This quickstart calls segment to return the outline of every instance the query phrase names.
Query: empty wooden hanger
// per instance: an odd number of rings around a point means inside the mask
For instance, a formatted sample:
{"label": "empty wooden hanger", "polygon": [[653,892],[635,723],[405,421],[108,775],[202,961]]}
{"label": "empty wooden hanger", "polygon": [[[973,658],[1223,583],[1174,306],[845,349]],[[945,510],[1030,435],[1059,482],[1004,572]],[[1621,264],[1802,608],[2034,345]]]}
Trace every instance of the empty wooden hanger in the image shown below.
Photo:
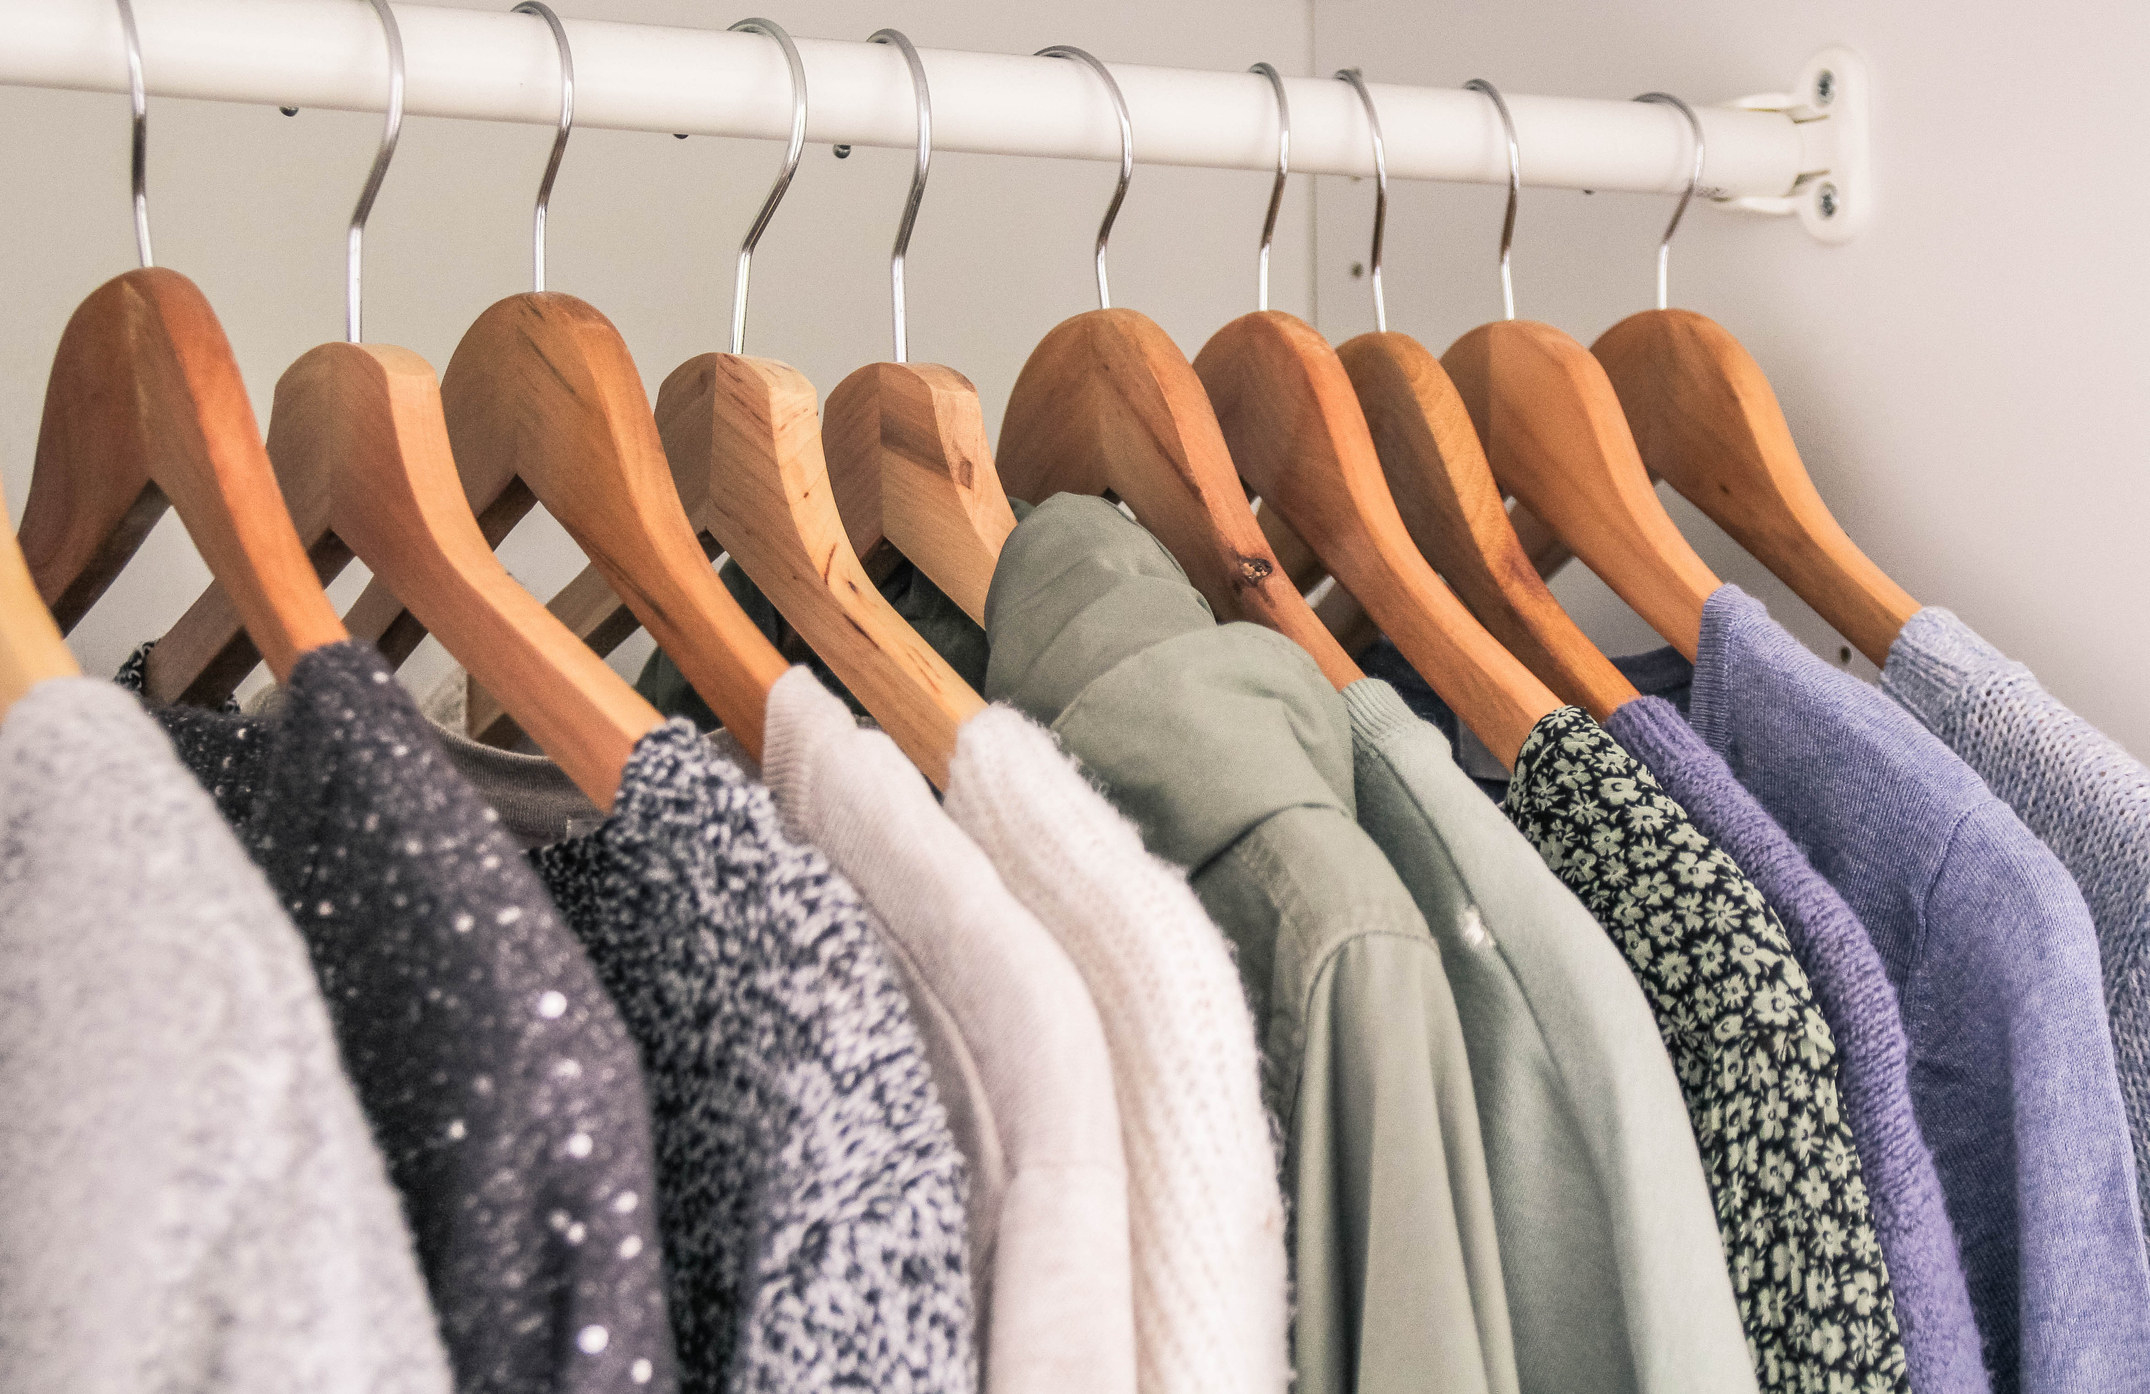
{"label": "empty wooden hanger", "polygon": [[1410,662],[1494,754],[1511,766],[1532,728],[1562,702],[1472,617],[1419,552],[1397,511],[1345,367],[1320,333],[1295,317],[1267,309],[1267,265],[1271,237],[1288,175],[1289,121],[1283,82],[1273,65],[1255,64],[1275,92],[1280,132],[1278,166],[1262,237],[1258,267],[1259,310],[1230,322],[1211,338],[1194,361],[1239,473],[1365,607]]}
{"label": "empty wooden hanger", "polygon": [[1439,361],[1417,339],[1387,329],[1382,268],[1387,192],[1384,149],[1374,99],[1357,69],[1336,73],[1358,94],[1368,123],[1376,174],[1375,220],[1368,265],[1377,328],[1344,343],[1336,350],[1357,397],[1397,511],[1416,546],[1492,635],[1563,699],[1584,707],[1601,720],[1637,694],[1633,686],[1584,634],[1553,597],[1522,551],[1467,410]]}
{"label": "empty wooden hanger", "polygon": [[[1112,495],[1122,501],[1179,562],[1220,620],[1255,620],[1292,638],[1311,654],[1328,680],[1340,689],[1364,676],[1308,606],[1264,536],[1237,475],[1215,411],[1193,367],[1161,327],[1136,311],[1107,307],[1074,316],[1052,329],[1027,359],[1009,398],[999,444],[999,476],[1016,496],[1040,502],[1056,492]],[[1103,64],[1096,64],[1121,118],[1123,175],[1099,233],[1100,290],[1105,244],[1132,172],[1132,137],[1118,85]]]}
{"label": "empty wooden hanger", "polygon": [[1755,360],[1722,325],[1691,311],[1667,309],[1669,245],[1701,177],[1706,151],[1701,124],[1688,104],[1669,94],[1652,92],[1636,99],[1677,107],[1690,126],[1695,155],[1692,176],[1659,245],[1657,307],[1628,317],[1607,330],[1591,347],[1620,400],[1644,464],[1734,537],[1878,667],[1886,662],[1891,643],[1920,605],[1858,549],[1828,510],[1801,459],[1775,395]]}
{"label": "empty wooden hanger", "polygon": [[405,349],[360,343],[363,227],[393,152],[402,110],[403,68],[399,35],[385,0],[371,0],[382,22],[390,56],[390,96],[383,142],[354,216],[349,244],[347,339],[318,347],[300,358],[278,382],[269,446],[287,476],[315,481],[325,496],[328,531],[359,558],[487,689],[502,696],[517,722],[599,808],[608,810],[635,742],[662,722],[657,712],[506,573],[472,513],[457,473],[438,382],[426,361]]}
{"label": "empty wooden hanger", "polygon": [[[735,352],[702,354],[677,368],[662,384],[655,414],[674,473],[700,472],[709,479],[704,518],[708,530],[889,735],[937,786],[945,787],[958,729],[984,702],[885,600],[858,561],[837,508],[823,451],[813,387],[789,365],[739,354],[744,316],[735,308]],[[803,68],[787,35],[771,23],[756,21],[783,46],[791,66],[795,96],[792,162],[803,139],[807,98]],[[909,49],[895,30],[880,30],[872,39]],[[743,307],[746,278],[740,276],[738,305]],[[767,207],[782,194],[788,170]]]}
{"label": "empty wooden hanger", "polygon": [[167,505],[176,508],[194,543],[232,601],[233,612],[280,680],[302,652],[345,636],[287,515],[233,353],[208,302],[189,279],[153,265],[146,200],[146,97],[130,0],[118,0],[127,49],[133,124],[132,180],[139,267],[94,290],[69,320],[54,358],[18,543],[29,572],[62,632],[70,631],[131,557]]}
{"label": "empty wooden hanger", "polygon": [[1002,544],[1017,524],[993,465],[977,390],[953,368],[908,362],[904,271],[907,249],[925,187],[931,156],[930,98],[923,68],[914,48],[898,34],[896,43],[910,68],[917,105],[917,157],[914,175],[890,260],[895,325],[893,361],[867,365],[848,376],[828,395],[823,415],[823,443],[834,496],[854,551],[872,566],[876,549],[888,544],[915,565],[975,621],[983,625],[985,602]]}
{"label": "empty wooden hanger", "polygon": [[1677,530],[1652,487],[1605,369],[1578,342],[1549,325],[1515,319],[1510,254],[1520,178],[1520,155],[1505,102],[1492,84],[1476,79],[1466,85],[1489,96],[1500,118],[1509,150],[1510,192],[1500,243],[1505,319],[1473,330],[1455,343],[1441,359],[1470,413],[1495,478],[1539,517],[1665,639],[1691,659],[1698,645],[1703,605],[1720,583]]}

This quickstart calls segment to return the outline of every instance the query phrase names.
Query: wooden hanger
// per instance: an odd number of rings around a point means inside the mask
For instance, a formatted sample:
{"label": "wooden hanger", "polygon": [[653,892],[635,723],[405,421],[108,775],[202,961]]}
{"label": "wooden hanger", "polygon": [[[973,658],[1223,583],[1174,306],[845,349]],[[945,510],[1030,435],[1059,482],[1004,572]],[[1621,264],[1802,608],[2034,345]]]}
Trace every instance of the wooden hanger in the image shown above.
{"label": "wooden hanger", "polygon": [[677,468],[700,466],[710,475],[707,521],[717,540],[851,692],[937,787],[944,788],[959,726],[985,706],[982,700],[887,602],[861,567],[837,510],[822,451],[813,388],[797,370],[771,360],[712,353],[690,359],[665,380],[658,397],[657,418],[666,451]]}
{"label": "wooden hanger", "polygon": [[[655,417],[674,486],[696,513],[695,523],[726,551],[913,761],[939,786],[944,788],[958,727],[985,704],[879,594],[852,551],[835,505],[821,444],[815,392],[803,376],[782,363],[714,352],[692,359],[667,378],[660,391]],[[789,182],[803,144],[806,109],[803,67],[787,34],[768,20],[747,20],[731,26],[777,38],[791,66],[795,97],[792,139],[785,167],[743,246],[735,298],[734,344],[742,337],[751,252]],[[589,578],[579,576],[554,603],[606,638],[626,633]]]}
{"label": "wooden hanger", "polygon": [[574,539],[726,727],[759,760],[768,692],[789,666],[739,607],[712,569],[680,501],[638,370],[612,323],[584,301],[557,292],[514,295],[489,308],[462,338],[440,387],[450,445],[477,479],[510,474],[525,485]]}
{"label": "wooden hanger", "polygon": [[[1475,621],[1418,551],[1398,514],[1350,381],[1335,352],[1318,332],[1296,317],[1264,309],[1230,322],[1209,340],[1194,362],[1239,473],[1314,551],[1487,747],[1510,766],[1532,728],[1561,701]],[[1259,297],[1267,301],[1267,253],[1288,172],[1288,114],[1281,77],[1265,62],[1254,67],[1270,81],[1279,106],[1279,163],[1262,240]]]}
{"label": "wooden hanger", "polygon": [[881,33],[905,56],[917,104],[917,155],[913,181],[891,254],[895,344],[893,361],[868,365],[851,374],[829,394],[823,417],[823,444],[834,495],[854,552],[870,561],[884,540],[913,563],[976,622],[983,625],[985,602],[1001,547],[1017,523],[996,475],[976,389],[964,375],[940,365],[908,363],[904,286],[905,257],[931,163],[931,100],[921,62],[906,37],[890,29]]}
{"label": "wooden hanger", "polygon": [[68,323],[55,356],[19,540],[29,571],[63,633],[72,629],[121,570],[168,503],[174,507],[258,649],[281,681],[302,652],[346,637],[287,514],[229,343],[200,290],[176,272],[147,266],[109,280],[82,303]]}
{"label": "wooden hanger", "polygon": [[1721,583],[1679,533],[1651,486],[1617,396],[1598,361],[1575,340],[1548,325],[1515,319],[1509,257],[1520,176],[1519,156],[1505,103],[1491,84],[1475,79],[1466,85],[1493,98],[1505,128],[1510,160],[1510,198],[1502,236],[1501,265],[1508,318],[1473,330],[1455,343],[1440,360],[1467,407],[1495,478],[1538,516],[1664,638],[1692,660],[1698,647],[1703,605]]}
{"label": "wooden hanger", "polygon": [[501,695],[517,722],[599,808],[609,810],[626,762],[638,740],[662,723],[661,715],[511,578],[476,525],[457,474],[438,384],[426,362],[407,350],[385,345],[330,343],[306,353],[278,382],[271,451],[305,458],[308,471],[327,480],[332,528],[486,689]]}
{"label": "wooden hanger", "polygon": [[1877,666],[1886,663],[1891,644],[1919,604],[1858,549],[1828,510],[1801,459],[1775,395],[1756,361],[1722,325],[1691,311],[1667,309],[1669,245],[1702,174],[1706,152],[1701,125],[1689,105],[1668,93],[1649,93],[1635,100],[1674,106],[1689,122],[1694,152],[1694,172],[1659,246],[1658,308],[1630,316],[1606,331],[1591,348],[1619,398],[1644,464],[1730,534]]}
{"label": "wooden hanger", "polygon": [[[1584,707],[1601,720],[1637,694],[1633,686],[1587,638],[1546,588],[1523,554],[1466,408],[1439,362],[1417,339],[1387,330],[1382,274],[1386,205],[1385,153],[1373,98],[1356,68],[1335,74],[1354,88],[1366,116],[1375,161],[1376,210],[1369,264],[1377,328],[1342,344],[1336,351],[1362,412],[1397,512],[1416,547],[1490,633],[1563,699]],[[1343,612],[1352,595],[1339,586],[1330,605],[1316,609],[1342,640],[1372,633]]]}
{"label": "wooden hanger", "polygon": [[39,594],[12,531],[0,536],[0,716],[31,688],[48,678],[80,676],[79,668],[47,606]]}
{"label": "wooden hanger", "polygon": [[1104,268],[1106,243],[1132,173],[1132,135],[1123,96],[1106,67],[1076,49],[1047,50],[1087,60],[1105,83],[1119,118],[1122,141],[1122,177],[1099,231],[1096,258],[1101,303],[1107,307],[1075,315],[1054,328],[1027,359],[1008,401],[999,444],[999,475],[1016,496],[1039,502],[1059,492],[1109,495],[1118,498],[1179,562],[1220,621],[1252,620],[1284,634],[1307,650],[1328,680],[1340,690],[1364,676],[1311,610],[1268,542],[1239,481],[1215,411],[1192,365],[1160,326],[1135,311],[1110,307]]}
{"label": "wooden hanger", "polygon": [[361,320],[360,257],[364,224],[395,147],[401,117],[402,55],[394,18],[384,0],[373,0],[388,42],[392,81],[383,141],[353,218],[349,238],[347,342],[321,345],[295,362],[278,382],[268,449],[287,477],[312,481],[325,499],[327,530],[368,565],[467,670],[506,699],[517,721],[599,808],[609,809],[634,744],[663,721],[656,711],[508,576],[472,516],[453,458],[438,383],[426,361],[404,348],[359,343]]}
{"label": "wooden hanger", "polygon": [[286,515],[230,345],[204,296],[186,277],[153,266],[146,189],[146,96],[132,6],[121,0],[119,11],[129,74],[133,131],[131,177],[139,267],[99,286],[72,315],[55,354],[19,541],[24,562],[61,632],[71,630],[129,560],[168,503],[176,508],[207,565],[235,597],[235,609],[281,680],[301,652],[345,637]]}

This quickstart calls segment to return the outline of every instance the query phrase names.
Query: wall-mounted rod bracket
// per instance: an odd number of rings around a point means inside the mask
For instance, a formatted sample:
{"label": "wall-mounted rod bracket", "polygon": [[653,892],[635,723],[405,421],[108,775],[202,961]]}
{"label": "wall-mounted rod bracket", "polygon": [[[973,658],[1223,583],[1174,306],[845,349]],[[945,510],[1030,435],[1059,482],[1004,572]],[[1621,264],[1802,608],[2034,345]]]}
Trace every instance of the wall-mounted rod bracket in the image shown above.
{"label": "wall-mounted rod bracket", "polygon": [[1730,104],[1743,110],[1777,112],[1793,121],[1801,139],[1801,170],[1794,188],[1784,195],[1717,196],[1717,205],[1736,211],[1777,216],[1795,215],[1811,235],[1826,243],[1844,243],[1861,233],[1873,217],[1875,198],[1870,144],[1871,78],[1865,59],[1853,49],[1833,45],[1807,60],[1787,92],[1748,96]]}

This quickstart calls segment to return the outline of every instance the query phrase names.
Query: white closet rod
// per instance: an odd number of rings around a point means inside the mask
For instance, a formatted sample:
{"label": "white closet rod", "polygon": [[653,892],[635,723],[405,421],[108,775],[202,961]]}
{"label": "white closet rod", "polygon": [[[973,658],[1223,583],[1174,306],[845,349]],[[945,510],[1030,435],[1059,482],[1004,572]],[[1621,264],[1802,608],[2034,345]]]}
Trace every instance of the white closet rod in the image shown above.
{"label": "white closet rod", "polygon": [[[135,0],[146,80],[150,94],[313,108],[379,110],[387,82],[385,47],[371,9],[356,0]],[[787,70],[776,45],[761,35],[724,32],[714,15],[708,30],[566,20],[575,62],[577,126],[779,139],[791,113]],[[1065,59],[926,49],[937,150],[1106,160],[1119,158],[1117,127],[1096,75]],[[395,5],[407,55],[407,111],[411,114],[552,125],[559,100],[554,42],[543,22],[499,10]],[[1672,194],[1684,187],[1691,157],[1684,119],[1666,107],[1620,101],[1505,94],[1513,113],[1527,185]],[[1264,79],[1250,74],[1112,64],[1129,106],[1139,162],[1266,171],[1275,158],[1274,100]],[[0,83],[120,93],[127,87],[122,37],[112,0],[0,0]],[[1500,125],[1486,98],[1468,91],[1374,83],[1391,176],[1501,184],[1507,175]],[[811,142],[907,147],[915,140],[912,88],[902,57],[888,45],[800,37],[808,80]],[[1722,198],[1779,199],[1831,161],[1829,122],[1797,121],[1786,112],[1699,106],[1708,144],[1705,185]],[[1371,174],[1371,158],[1360,104],[1345,84],[1325,78],[1289,78],[1293,172]]]}

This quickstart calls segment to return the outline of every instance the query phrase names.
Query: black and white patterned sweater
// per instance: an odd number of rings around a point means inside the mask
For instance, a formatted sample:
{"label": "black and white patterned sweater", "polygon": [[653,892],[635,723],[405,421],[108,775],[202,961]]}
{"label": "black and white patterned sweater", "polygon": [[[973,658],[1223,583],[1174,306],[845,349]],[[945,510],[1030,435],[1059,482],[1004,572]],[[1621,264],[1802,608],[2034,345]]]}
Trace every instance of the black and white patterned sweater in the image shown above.
{"label": "black and white patterned sweater", "polygon": [[686,721],[675,720],[643,737],[627,762],[611,815],[594,831],[534,851],[530,856],[640,1042],[655,1113],[661,1217],[683,1389],[697,1394],[872,1390],[892,1394],[969,1394],[977,1385],[965,1248],[966,1175],[903,992],[859,897],[818,851],[787,836],[768,790],[710,747]]}

